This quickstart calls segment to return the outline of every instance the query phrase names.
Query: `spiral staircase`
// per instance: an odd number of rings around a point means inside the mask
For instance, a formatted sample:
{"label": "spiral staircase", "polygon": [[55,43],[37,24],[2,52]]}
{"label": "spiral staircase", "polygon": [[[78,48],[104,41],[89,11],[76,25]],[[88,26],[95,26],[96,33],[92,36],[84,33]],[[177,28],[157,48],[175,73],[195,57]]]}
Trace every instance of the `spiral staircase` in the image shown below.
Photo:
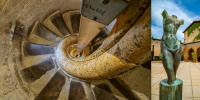
{"label": "spiral staircase", "polygon": [[[19,70],[23,82],[28,89],[32,93],[34,100],[69,100],[94,100],[99,97],[94,95],[100,93],[101,88],[91,86],[91,83],[85,82],[67,75],[56,63],[55,58],[55,50],[60,41],[62,41],[64,37],[77,33],[79,27],[80,15],[79,11],[68,11],[64,13],[58,12],[60,11],[56,11],[41,22],[37,21],[35,22],[27,39],[23,39],[22,44],[22,66]],[[110,91],[108,84],[99,84],[99,87],[107,88],[107,91]],[[117,98],[108,92],[107,97],[111,99],[115,99]]]}
{"label": "spiral staircase", "polygon": [[116,100],[120,98],[120,96],[115,96],[110,89],[111,85],[123,98],[123,95],[119,92],[117,88],[110,83],[109,80],[102,82],[96,82],[98,83],[93,82],[89,82],[72,77],[68,74],[60,67],[56,64],[55,51],[57,46],[66,36],[77,34],[78,32],[80,17],[80,12],[75,10],[76,11],[69,11],[62,13],[59,11],[55,11],[42,22],[36,21],[33,26],[27,39],[23,39],[22,44],[22,67],[18,69],[23,82],[26,88],[32,93],[34,100],[106,100]]}

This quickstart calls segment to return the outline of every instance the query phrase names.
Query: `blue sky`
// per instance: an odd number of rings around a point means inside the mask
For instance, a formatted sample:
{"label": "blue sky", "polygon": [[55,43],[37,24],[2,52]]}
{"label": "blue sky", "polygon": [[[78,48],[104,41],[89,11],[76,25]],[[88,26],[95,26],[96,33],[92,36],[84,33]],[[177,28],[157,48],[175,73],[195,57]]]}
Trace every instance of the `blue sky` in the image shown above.
{"label": "blue sky", "polygon": [[152,0],[151,3],[151,35],[152,37],[160,39],[162,37],[163,31],[163,26],[161,13],[165,8],[169,15],[175,14],[176,16],[177,14],[178,19],[183,19],[184,21],[184,25],[180,26],[179,31],[178,29],[177,35],[178,39],[182,41],[183,43],[184,39],[184,36],[183,31],[195,20],[200,20],[200,8],[199,3],[200,5],[200,0]]}

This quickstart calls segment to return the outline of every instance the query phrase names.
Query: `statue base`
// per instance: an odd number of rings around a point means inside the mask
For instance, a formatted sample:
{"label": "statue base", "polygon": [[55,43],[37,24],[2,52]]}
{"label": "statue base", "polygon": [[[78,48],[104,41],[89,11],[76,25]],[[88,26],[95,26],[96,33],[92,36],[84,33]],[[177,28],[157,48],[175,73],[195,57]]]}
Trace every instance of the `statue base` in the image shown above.
{"label": "statue base", "polygon": [[168,81],[167,83],[168,79],[165,79],[161,81],[160,84],[160,98],[159,96],[160,100],[182,100],[182,84],[183,84],[182,80],[178,79],[176,79],[173,83],[169,84],[168,85]]}

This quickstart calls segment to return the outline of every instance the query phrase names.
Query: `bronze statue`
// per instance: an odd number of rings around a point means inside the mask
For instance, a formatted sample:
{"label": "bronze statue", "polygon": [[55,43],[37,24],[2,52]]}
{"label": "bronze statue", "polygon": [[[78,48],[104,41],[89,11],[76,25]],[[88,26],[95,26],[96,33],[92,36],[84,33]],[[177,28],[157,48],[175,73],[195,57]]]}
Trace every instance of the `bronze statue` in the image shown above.
{"label": "bronze statue", "polygon": [[165,79],[160,82],[160,100],[182,100],[182,84],[183,84],[182,80],[176,78],[176,73],[181,60],[182,55],[181,54],[181,44],[176,35],[178,28],[185,22],[182,20],[178,20],[176,15],[169,16],[165,9],[162,13],[163,19],[163,27],[164,33],[161,42],[161,50],[163,58],[162,60],[163,62],[164,68],[167,74],[168,78],[169,79]]}
{"label": "bronze statue", "polygon": [[173,82],[176,78],[176,74],[179,64],[181,60],[182,55],[181,54],[181,44],[176,35],[176,33],[180,25],[184,24],[184,21],[182,20],[178,20],[176,15],[169,16],[165,9],[162,13],[163,19],[163,27],[164,33],[161,42],[161,50],[163,57],[163,64],[168,77],[168,82],[169,84]]}

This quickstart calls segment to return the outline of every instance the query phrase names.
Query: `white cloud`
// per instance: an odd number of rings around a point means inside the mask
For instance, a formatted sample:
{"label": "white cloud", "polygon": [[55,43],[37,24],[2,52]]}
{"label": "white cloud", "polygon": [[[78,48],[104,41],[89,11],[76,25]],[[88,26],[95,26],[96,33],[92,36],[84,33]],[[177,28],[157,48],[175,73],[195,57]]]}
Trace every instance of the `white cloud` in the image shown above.
{"label": "white cloud", "polygon": [[[194,20],[200,19],[199,16],[195,15],[192,14],[192,13],[185,10],[183,10],[185,9],[174,2],[170,0],[171,1],[167,0],[152,0],[152,2],[151,17],[154,25],[151,26],[154,26],[150,29],[152,29],[152,36],[156,38],[161,38],[156,36],[161,36],[157,34],[162,34],[163,32],[162,33],[162,26],[163,28],[162,23],[163,25],[162,21],[162,17],[161,14],[164,9],[168,12],[169,15],[177,15],[178,19],[183,19],[184,21],[184,25],[180,26],[180,27],[177,33],[177,37],[182,41],[184,41],[184,36],[183,32],[192,22]],[[161,28],[161,29],[153,29],[155,28]],[[155,30],[156,30],[157,30],[156,32]],[[159,32],[158,30],[160,30]]]}

